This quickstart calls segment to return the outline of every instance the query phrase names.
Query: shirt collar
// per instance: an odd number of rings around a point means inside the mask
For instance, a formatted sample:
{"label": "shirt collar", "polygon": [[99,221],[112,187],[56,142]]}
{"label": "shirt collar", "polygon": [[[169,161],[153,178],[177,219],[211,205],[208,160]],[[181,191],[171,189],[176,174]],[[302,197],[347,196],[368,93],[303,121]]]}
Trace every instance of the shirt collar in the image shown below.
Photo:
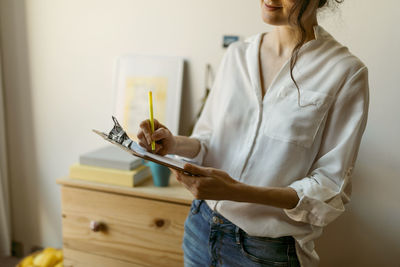
{"label": "shirt collar", "polygon": [[320,40],[328,38],[330,38],[330,35],[322,26],[318,25],[314,25],[313,27],[315,38],[316,40]]}
{"label": "shirt collar", "polygon": [[[259,59],[259,48],[261,41],[261,39],[264,35],[264,33],[259,33],[259,34],[252,36],[248,38],[243,42],[250,44],[246,52],[246,57],[248,65],[250,78],[254,89],[255,89],[256,96],[260,104],[262,103],[261,84],[260,76]],[[302,47],[303,49],[307,46],[314,45],[320,41],[331,36],[320,26],[316,24],[313,28],[315,37],[315,40],[312,40]],[[283,69],[288,64],[285,64],[277,75],[283,75]]]}
{"label": "shirt collar", "polygon": [[[330,36],[330,35],[322,26],[318,25],[314,25],[313,28],[315,39],[316,40],[320,40],[331,37]],[[256,43],[256,45],[259,43],[260,39],[265,33],[260,33],[249,37],[244,40],[244,42],[249,43]]]}

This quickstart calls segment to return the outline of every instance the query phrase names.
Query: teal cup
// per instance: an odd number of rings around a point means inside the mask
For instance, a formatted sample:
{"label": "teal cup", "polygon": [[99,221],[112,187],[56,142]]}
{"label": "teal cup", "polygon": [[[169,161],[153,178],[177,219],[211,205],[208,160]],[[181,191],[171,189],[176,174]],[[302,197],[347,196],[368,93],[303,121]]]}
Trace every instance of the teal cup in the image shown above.
{"label": "teal cup", "polygon": [[169,168],[165,166],[149,161],[143,161],[144,165],[148,166],[150,169],[152,174],[153,182],[156,187],[167,187],[169,184],[170,176],[171,172]]}

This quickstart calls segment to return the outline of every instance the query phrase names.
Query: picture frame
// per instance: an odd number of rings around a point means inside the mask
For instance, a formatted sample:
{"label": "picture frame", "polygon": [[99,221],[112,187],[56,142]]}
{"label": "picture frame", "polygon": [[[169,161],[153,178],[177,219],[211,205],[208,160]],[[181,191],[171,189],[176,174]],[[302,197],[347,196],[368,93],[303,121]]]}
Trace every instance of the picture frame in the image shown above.
{"label": "picture frame", "polygon": [[114,80],[113,82],[115,90],[115,102],[114,113],[130,137],[135,141],[141,120],[149,119],[148,93],[151,89],[153,96],[153,100],[154,118],[167,127],[174,135],[178,134],[179,128],[181,104],[183,76],[184,62],[183,58],[171,56],[124,55],[117,58],[115,63]]}

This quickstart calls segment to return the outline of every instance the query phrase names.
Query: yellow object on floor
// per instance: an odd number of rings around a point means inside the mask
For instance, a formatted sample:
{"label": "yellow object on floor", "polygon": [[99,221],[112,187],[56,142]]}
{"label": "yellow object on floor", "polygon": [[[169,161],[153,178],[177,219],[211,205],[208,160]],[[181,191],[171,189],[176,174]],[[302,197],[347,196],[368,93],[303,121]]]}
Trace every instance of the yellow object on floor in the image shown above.
{"label": "yellow object on floor", "polygon": [[57,249],[48,247],[50,248],[47,248],[42,251],[33,253],[33,254],[26,257],[16,266],[19,267],[63,267],[63,254],[62,250]]}

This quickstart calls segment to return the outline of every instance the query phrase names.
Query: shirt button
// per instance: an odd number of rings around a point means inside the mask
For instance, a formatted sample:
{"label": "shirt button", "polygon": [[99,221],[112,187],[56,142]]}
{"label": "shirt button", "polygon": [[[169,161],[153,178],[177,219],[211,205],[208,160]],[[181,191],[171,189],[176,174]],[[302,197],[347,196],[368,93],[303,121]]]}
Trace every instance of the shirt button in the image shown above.
{"label": "shirt button", "polygon": [[212,219],[215,224],[218,224],[219,222],[219,221],[218,217],[214,216],[213,217]]}

